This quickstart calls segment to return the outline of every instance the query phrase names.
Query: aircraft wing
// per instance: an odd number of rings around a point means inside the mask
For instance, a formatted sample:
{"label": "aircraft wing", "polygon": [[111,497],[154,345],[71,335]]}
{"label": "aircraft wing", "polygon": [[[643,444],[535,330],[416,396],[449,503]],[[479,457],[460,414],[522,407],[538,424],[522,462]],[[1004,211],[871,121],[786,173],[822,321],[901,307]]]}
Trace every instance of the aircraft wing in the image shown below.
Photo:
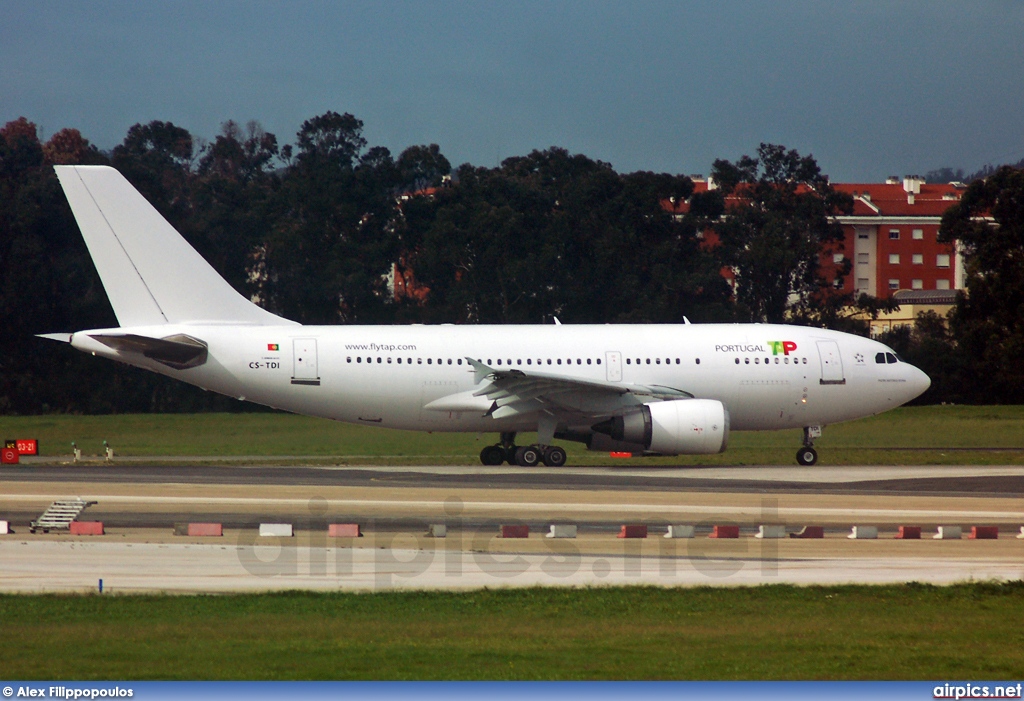
{"label": "aircraft wing", "polygon": [[542,411],[556,415],[594,418],[613,414],[622,409],[654,401],[663,401],[693,398],[692,394],[675,388],[653,385],[642,385],[581,379],[562,375],[529,370],[492,368],[471,358],[466,358],[474,370],[477,384],[486,381],[486,385],[472,392],[472,397],[485,398],[491,402],[488,413],[496,419],[511,416]]}

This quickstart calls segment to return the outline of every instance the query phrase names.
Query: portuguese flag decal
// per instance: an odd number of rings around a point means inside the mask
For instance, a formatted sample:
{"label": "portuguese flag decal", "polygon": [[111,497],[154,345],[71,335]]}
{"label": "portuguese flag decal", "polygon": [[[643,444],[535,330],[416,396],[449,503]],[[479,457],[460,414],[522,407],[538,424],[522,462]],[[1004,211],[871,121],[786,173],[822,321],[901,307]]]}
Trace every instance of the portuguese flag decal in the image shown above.
{"label": "portuguese flag decal", "polygon": [[267,350],[270,351],[279,351],[279,344],[275,343],[268,343],[267,346]]}

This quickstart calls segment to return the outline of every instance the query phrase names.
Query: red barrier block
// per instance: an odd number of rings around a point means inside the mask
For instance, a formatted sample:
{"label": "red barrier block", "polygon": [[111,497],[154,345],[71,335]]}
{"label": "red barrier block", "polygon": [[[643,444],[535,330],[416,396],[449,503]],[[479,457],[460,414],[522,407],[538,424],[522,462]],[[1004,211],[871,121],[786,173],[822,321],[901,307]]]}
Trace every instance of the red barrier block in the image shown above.
{"label": "red barrier block", "polygon": [[187,536],[223,536],[222,524],[218,523],[188,523]]}
{"label": "red barrier block", "polygon": [[968,539],[998,539],[998,526],[972,526],[972,529]]}
{"label": "red barrier block", "polygon": [[921,539],[922,529],[920,526],[900,526],[897,534],[894,538],[898,539]]}
{"label": "red barrier block", "polygon": [[623,524],[617,538],[647,538],[647,525],[627,525]]}
{"label": "red barrier block", "polygon": [[615,451],[609,452],[610,458],[632,458],[634,453],[629,452]]}
{"label": "red barrier block", "polygon": [[359,524],[329,524],[329,537],[361,537],[362,535]]}
{"label": "red barrier block", "polygon": [[84,522],[72,521],[70,524],[70,533],[73,535],[104,535],[104,528],[102,522]]}
{"label": "red barrier block", "polygon": [[821,526],[804,526],[799,532],[791,533],[789,537],[793,538],[820,539],[824,537],[824,528]]}
{"label": "red barrier block", "polygon": [[739,525],[717,525],[713,527],[713,531],[709,537],[712,538],[739,538]]}
{"label": "red barrier block", "polygon": [[529,529],[528,525],[500,525],[500,537],[505,538],[529,538]]}

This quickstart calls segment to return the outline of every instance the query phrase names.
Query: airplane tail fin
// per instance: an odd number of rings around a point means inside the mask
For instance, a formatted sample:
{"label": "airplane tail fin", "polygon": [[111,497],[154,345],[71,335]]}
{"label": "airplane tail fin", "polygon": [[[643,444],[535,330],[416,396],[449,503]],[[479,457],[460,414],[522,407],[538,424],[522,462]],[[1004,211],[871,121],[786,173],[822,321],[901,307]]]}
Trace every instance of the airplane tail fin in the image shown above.
{"label": "airplane tail fin", "polygon": [[124,327],[194,322],[212,322],[275,325],[296,323],[277,316],[252,303],[232,288],[117,170],[106,166],[55,166],[56,173],[68,200],[119,323]]}

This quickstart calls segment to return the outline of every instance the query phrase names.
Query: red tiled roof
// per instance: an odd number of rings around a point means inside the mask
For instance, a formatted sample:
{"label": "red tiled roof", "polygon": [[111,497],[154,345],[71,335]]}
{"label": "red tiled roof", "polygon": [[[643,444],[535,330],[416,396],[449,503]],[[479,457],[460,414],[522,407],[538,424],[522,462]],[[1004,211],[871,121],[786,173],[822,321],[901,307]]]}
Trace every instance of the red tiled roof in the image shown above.
{"label": "red tiled roof", "polygon": [[[964,190],[950,184],[921,184],[919,193],[914,194],[914,203],[910,204],[903,182],[893,184],[883,183],[831,183],[836,190],[854,195],[854,208],[852,216],[859,217],[897,216],[902,217],[941,217],[944,212],[958,201]],[[664,205],[666,210],[675,213],[685,213],[689,211],[689,203],[685,201],[673,203],[665,200]],[[708,181],[695,181],[694,194],[708,191]]]}

